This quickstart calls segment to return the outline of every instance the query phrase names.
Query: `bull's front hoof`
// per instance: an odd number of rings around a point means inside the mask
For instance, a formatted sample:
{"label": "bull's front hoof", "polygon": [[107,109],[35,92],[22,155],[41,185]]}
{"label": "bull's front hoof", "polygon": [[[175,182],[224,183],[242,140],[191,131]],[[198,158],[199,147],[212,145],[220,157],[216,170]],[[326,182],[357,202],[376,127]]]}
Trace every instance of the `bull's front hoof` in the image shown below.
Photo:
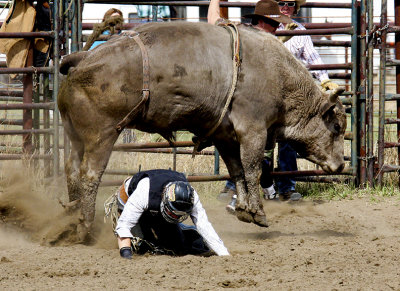
{"label": "bull's front hoof", "polygon": [[235,211],[237,217],[240,221],[249,223],[253,223],[259,226],[263,227],[267,227],[269,226],[265,215],[253,214],[245,211],[241,209],[236,209],[236,213]]}
{"label": "bull's front hoof", "polygon": [[249,213],[244,210],[240,209],[236,209],[235,213],[238,219],[243,222],[252,223],[254,222],[253,216]]}
{"label": "bull's front hoof", "polygon": [[77,225],[77,235],[79,242],[84,244],[86,243],[90,243],[91,241],[91,233],[90,235],[91,226],[84,223],[81,223]]}
{"label": "bull's front hoof", "polygon": [[255,216],[254,214],[254,223],[259,226],[263,227],[267,227],[269,226],[265,215],[260,215],[256,214]]}

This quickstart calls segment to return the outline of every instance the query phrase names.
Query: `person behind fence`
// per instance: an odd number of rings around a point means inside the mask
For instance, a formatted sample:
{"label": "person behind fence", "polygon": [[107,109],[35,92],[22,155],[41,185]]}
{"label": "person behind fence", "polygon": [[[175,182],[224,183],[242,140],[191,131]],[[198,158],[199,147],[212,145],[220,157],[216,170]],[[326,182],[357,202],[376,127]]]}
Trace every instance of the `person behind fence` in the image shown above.
{"label": "person behind fence", "polygon": [[[184,174],[170,170],[157,169],[157,170],[142,171],[127,179],[116,193],[118,208],[120,215],[115,229],[121,258],[132,259],[133,253],[141,254],[149,251],[158,254],[184,255],[188,254],[199,255],[208,255],[213,252],[218,255],[229,255],[228,251],[210,223],[197,193],[188,182]],[[190,216],[194,226],[189,226],[181,223]]]}
{"label": "person behind fence", "polygon": [[[149,22],[153,21],[153,6],[151,5],[136,5],[138,17],[140,20],[140,22]],[[158,5],[156,8],[157,15],[156,16],[157,21],[165,21],[169,20],[171,16],[171,12],[174,8],[172,6],[168,6]]]}
{"label": "person behind fence", "polygon": [[[284,43],[284,46],[299,60],[308,65],[315,65],[324,64],[320,56],[314,47],[310,35],[298,35],[292,37]],[[279,171],[297,171],[297,152],[286,142],[280,142],[278,148],[278,167]],[[276,179],[276,183],[281,199],[287,200],[288,199],[296,201],[302,198],[301,194],[296,191],[295,190],[296,183],[294,179],[289,177],[280,177]],[[299,12],[300,8],[307,0],[279,0],[278,3],[281,13],[291,18]],[[317,71],[311,71],[312,75],[321,82],[322,91],[337,89],[338,85],[330,80],[326,70],[321,70]],[[296,26],[295,30],[305,30],[305,27],[295,20],[292,20]],[[280,24],[277,31],[288,29],[282,24]],[[275,198],[273,195],[271,198]]]}

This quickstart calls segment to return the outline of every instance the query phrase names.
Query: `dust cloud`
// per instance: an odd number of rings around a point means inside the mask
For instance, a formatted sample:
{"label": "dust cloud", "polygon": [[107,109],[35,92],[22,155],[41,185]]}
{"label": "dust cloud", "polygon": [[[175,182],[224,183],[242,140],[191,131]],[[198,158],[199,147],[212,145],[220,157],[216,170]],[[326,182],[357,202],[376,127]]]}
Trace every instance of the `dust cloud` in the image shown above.
{"label": "dust cloud", "polygon": [[14,163],[7,163],[1,167],[0,190],[0,228],[1,240],[0,244],[4,243],[30,241],[38,242],[44,245],[68,245],[77,241],[76,230],[76,226],[79,222],[79,217],[75,214],[68,214],[58,200],[63,194],[62,188],[51,185],[45,185],[42,178],[30,168]]}

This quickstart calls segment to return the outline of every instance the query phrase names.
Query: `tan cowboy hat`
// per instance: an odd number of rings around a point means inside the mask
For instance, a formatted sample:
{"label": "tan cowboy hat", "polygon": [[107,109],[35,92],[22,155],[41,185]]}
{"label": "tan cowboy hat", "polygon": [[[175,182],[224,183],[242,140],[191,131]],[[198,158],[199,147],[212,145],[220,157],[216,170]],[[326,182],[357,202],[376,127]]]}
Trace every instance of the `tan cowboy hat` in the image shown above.
{"label": "tan cowboy hat", "polygon": [[244,17],[249,18],[266,18],[284,24],[291,23],[292,21],[289,17],[282,14],[276,1],[272,0],[262,0],[258,2],[257,1],[255,8],[255,10],[253,14],[244,15]]}
{"label": "tan cowboy hat", "polygon": [[296,15],[299,11],[301,6],[305,4],[306,2],[306,0],[278,0],[278,2],[284,1],[287,2],[296,2],[296,13],[295,11]]}

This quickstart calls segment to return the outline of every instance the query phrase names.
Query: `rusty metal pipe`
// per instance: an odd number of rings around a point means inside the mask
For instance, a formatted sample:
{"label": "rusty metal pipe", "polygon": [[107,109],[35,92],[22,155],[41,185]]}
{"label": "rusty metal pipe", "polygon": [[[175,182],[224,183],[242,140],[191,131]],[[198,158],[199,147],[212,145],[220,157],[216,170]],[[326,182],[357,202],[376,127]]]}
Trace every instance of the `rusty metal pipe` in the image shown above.
{"label": "rusty metal pipe", "polygon": [[23,97],[23,91],[19,90],[18,91],[14,90],[0,90],[0,96],[4,96],[17,97]]}
{"label": "rusty metal pipe", "polygon": [[351,64],[353,63],[346,63],[342,64],[323,64],[313,65],[309,65],[306,67],[310,70],[331,70],[344,69],[351,70],[353,65]]}
{"label": "rusty metal pipe", "polygon": [[336,177],[316,177],[310,176],[312,177],[296,177],[293,179],[299,182],[307,182],[326,183],[332,184],[337,183],[341,184],[343,183],[348,184],[353,183],[353,180],[355,180],[351,177],[346,177],[342,178]]}
{"label": "rusty metal pipe", "polygon": [[[385,135],[384,133],[385,121],[385,100],[386,66],[386,30],[381,31],[380,56],[380,66],[379,81],[379,120],[378,143],[378,169],[382,169],[384,165],[384,153],[385,143],[384,139]],[[387,0],[382,0],[381,5],[381,27],[384,27],[387,23]],[[378,184],[383,187],[383,171],[378,170]]]}
{"label": "rusty metal pipe", "polygon": [[52,134],[54,133],[54,129],[25,129],[21,130],[0,130],[0,135],[22,135],[41,134]]}
{"label": "rusty metal pipe", "polygon": [[[400,37],[399,33],[396,33],[395,38],[395,55],[396,59],[391,62],[398,66],[396,66],[396,91],[397,95],[400,95],[400,41]],[[400,0],[395,0],[395,26],[396,24],[398,30],[396,31],[400,32]],[[397,114],[397,118],[400,119],[400,100],[396,100]],[[397,127],[397,137],[399,141],[400,139],[400,125],[398,122]],[[398,155],[397,160],[400,165],[400,148],[398,148],[397,153]],[[388,29],[390,31],[395,27],[392,27]],[[399,178],[398,185],[400,185],[400,176]]]}
{"label": "rusty metal pipe", "polygon": [[49,73],[53,74],[54,70],[54,69],[52,66],[48,67],[33,67],[29,66],[31,67],[19,68],[0,68],[0,74],[22,74],[45,73]]}
{"label": "rusty metal pipe", "polygon": [[[148,148],[150,149],[141,149],[121,150],[113,150],[115,151],[132,152],[151,153],[157,153],[172,154],[174,153],[174,149],[170,148],[171,149],[156,148],[152,149]],[[193,154],[193,150],[188,150],[176,149],[176,154],[188,154],[192,155]],[[214,151],[202,151],[198,153],[195,153],[195,155],[214,155]]]}
{"label": "rusty metal pipe", "polygon": [[9,102],[9,101],[14,102],[22,102],[23,100],[23,98],[21,97],[6,97],[0,96],[0,101],[4,101]]}
{"label": "rusty metal pipe", "polygon": [[195,144],[191,141],[178,141],[176,142],[172,142],[171,144],[168,142],[158,142],[140,143],[122,144],[118,144],[113,147],[113,150],[117,150],[136,149],[157,148],[161,148],[182,147],[191,147]]}
{"label": "rusty metal pipe", "polygon": [[6,119],[0,119],[0,125],[23,125],[23,120],[21,119],[16,120]]}
{"label": "rusty metal pipe", "polygon": [[[368,133],[367,148],[367,155],[368,159],[367,170],[367,177],[370,188],[375,185],[374,169],[375,159],[370,157],[374,157],[374,120],[373,116],[374,112],[374,93],[373,78],[374,80],[373,71],[373,63],[374,45],[372,41],[367,42],[367,48],[368,58],[367,56],[368,65],[367,74],[368,72],[367,81],[367,97],[368,121],[368,128],[367,135]],[[374,26],[373,19],[373,0],[367,0],[368,16],[368,31],[371,32]]]}
{"label": "rusty metal pipe", "polygon": [[384,165],[381,170],[383,172],[396,172],[400,171],[400,166],[394,165]]}
{"label": "rusty metal pipe", "polygon": [[383,147],[386,148],[391,148],[400,147],[400,143],[396,142],[384,142]]}
{"label": "rusty metal pipe", "polygon": [[[330,175],[352,175],[352,168],[347,168],[341,173],[332,174],[328,174],[322,170],[300,171],[276,172],[271,172],[271,176],[289,176],[293,177],[298,176],[307,176]],[[230,179],[230,175],[188,175],[187,178],[189,182],[199,182],[220,181],[224,181]],[[120,186],[123,182],[123,180],[103,180],[100,185],[104,187],[107,186]]]}
{"label": "rusty metal pipe", "polygon": [[387,101],[396,100],[400,100],[400,94],[386,94],[385,99]]}
{"label": "rusty metal pipe", "polygon": [[385,124],[400,124],[400,117],[398,118],[386,118],[385,120]]}
{"label": "rusty metal pipe", "polygon": [[344,41],[326,40],[313,40],[313,45],[318,47],[325,46],[332,46],[337,47],[335,46],[342,47],[351,47],[351,42],[349,41]]}
{"label": "rusty metal pipe", "polygon": [[50,102],[46,103],[32,103],[25,104],[27,103],[19,104],[0,104],[0,109],[5,110],[18,110],[25,109],[23,110],[40,109],[48,109],[46,110],[54,109],[55,104],[53,103],[55,102]]}
{"label": "rusty metal pipe", "polygon": [[351,79],[351,74],[349,73],[330,73],[328,74],[330,79]]}
{"label": "rusty metal pipe", "polygon": [[349,27],[345,28],[327,29],[320,29],[300,30],[289,30],[279,31],[275,32],[276,36],[285,36],[306,35],[324,35],[345,34],[351,34],[355,33],[353,27]]}
{"label": "rusty metal pipe", "polygon": [[[324,29],[343,28],[347,28],[352,26],[352,24],[350,23],[303,23],[303,26],[307,29]],[[122,27],[123,30],[128,30],[144,24],[142,23],[124,23]],[[93,26],[97,23],[82,23],[82,30],[93,30]],[[104,36],[99,36],[99,40],[106,40],[110,38],[112,36],[102,35]]]}
{"label": "rusty metal pipe", "polygon": [[[364,187],[367,181],[367,163],[368,159],[367,154],[367,111],[366,100],[367,98],[366,93],[367,71],[367,51],[366,47],[367,45],[365,36],[359,39],[359,64],[358,68],[359,82],[357,85],[359,93],[359,101],[358,105],[359,109],[359,124],[358,131],[359,139],[358,143],[359,151],[359,183],[361,187]],[[366,0],[360,0],[360,8],[358,12],[359,26],[359,35],[367,35],[367,23],[366,19],[367,13],[367,5]]]}
{"label": "rusty metal pipe", "polygon": [[353,140],[354,136],[353,138],[353,133],[352,132],[348,132],[344,134],[344,139],[347,140]]}
{"label": "rusty metal pipe", "polygon": [[[96,3],[119,4],[123,4],[146,5],[152,5],[181,6],[209,6],[210,1],[143,1],[121,0],[86,0],[85,3]],[[327,3],[309,2],[302,5],[303,7],[324,8],[351,8],[351,3]],[[220,5],[222,7],[255,7],[256,2],[221,2]]]}
{"label": "rusty metal pipe", "polygon": [[299,176],[315,176],[334,175],[353,175],[353,169],[351,168],[345,168],[342,172],[338,173],[326,173],[325,171],[321,170],[313,170],[293,171],[273,172],[271,172],[271,176],[275,177],[284,176],[294,177]]}
{"label": "rusty metal pipe", "polygon": [[36,154],[31,155],[21,154],[1,154],[0,156],[0,160],[17,160],[26,159],[30,160],[33,159],[41,159],[50,160],[52,159],[52,155]]}
{"label": "rusty metal pipe", "polygon": [[0,32],[0,39],[3,38],[54,38],[54,33],[53,31],[49,31],[47,32]]}
{"label": "rusty metal pipe", "polygon": [[[33,152],[32,138],[31,131],[33,126],[32,111],[33,87],[33,78],[32,73],[23,75],[23,104],[1,104],[0,108],[7,109],[12,108],[14,105],[21,106],[24,108],[18,107],[18,109],[23,109],[23,148],[25,154],[32,154]],[[26,61],[26,66],[33,66],[33,44],[34,43],[30,42],[29,48]]]}

